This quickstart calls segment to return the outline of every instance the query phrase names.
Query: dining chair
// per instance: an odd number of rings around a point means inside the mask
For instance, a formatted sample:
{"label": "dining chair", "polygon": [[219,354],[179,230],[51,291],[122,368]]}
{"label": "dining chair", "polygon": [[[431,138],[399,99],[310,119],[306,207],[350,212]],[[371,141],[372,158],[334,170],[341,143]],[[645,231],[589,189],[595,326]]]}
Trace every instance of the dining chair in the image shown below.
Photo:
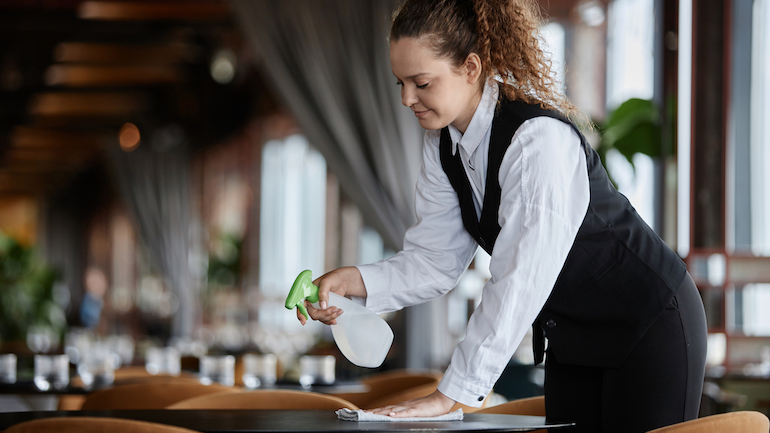
{"label": "dining chair", "polygon": [[705,417],[683,422],[649,431],[648,433],[734,433],[738,432],[743,433],[768,433],[770,430],[770,421],[767,416],[760,412],[754,411],[737,411],[726,413],[711,415]]}
{"label": "dining chair", "polygon": [[[399,403],[405,401],[427,396],[436,391],[438,384],[430,383],[421,385],[402,390],[379,398],[366,403],[365,409],[377,408]],[[451,410],[453,411],[461,408],[466,413],[470,413],[477,412],[480,408],[468,406],[460,403],[456,403]],[[488,395],[483,402],[481,408],[485,407],[489,400]]]}
{"label": "dining chair", "polygon": [[[191,373],[183,371],[178,375],[160,374],[154,375],[148,372],[144,366],[129,366],[119,368],[114,371],[114,384],[122,384],[142,381],[143,380],[148,380],[167,379],[178,382],[199,382],[195,375]],[[83,387],[85,386],[80,376],[74,376],[71,381],[71,385],[75,387]]]}
{"label": "dining chair", "polygon": [[474,413],[500,414],[510,414],[536,416],[545,416],[545,403],[544,396],[533,396],[535,397],[522,398],[509,401],[501,404],[480,409]]}
{"label": "dining chair", "polygon": [[178,375],[160,374],[154,375],[148,372],[144,365],[137,365],[135,366],[128,366],[117,369],[114,373],[114,378],[115,382],[121,382],[129,380],[150,378],[163,377],[177,377],[191,379],[196,379],[193,374],[186,371],[182,371]]}
{"label": "dining chair", "polygon": [[140,376],[121,379],[114,382],[113,386],[121,386],[133,384],[161,383],[166,384],[201,384],[200,380],[196,377],[192,375],[182,375],[178,376],[164,375],[158,375],[154,376],[150,375],[151,376]]}
{"label": "dining chair", "polygon": [[80,410],[87,397],[86,395],[76,394],[63,394],[58,396],[57,407],[57,411],[69,411]]}
{"label": "dining chair", "polygon": [[[200,385],[200,381],[192,375],[168,376],[170,375],[152,375],[144,376],[138,375],[133,377],[129,376],[114,382],[113,387],[122,386],[132,384],[145,384],[149,383],[162,384],[187,384]],[[62,411],[66,411],[81,410],[83,405],[87,399],[87,395],[79,394],[63,394],[59,396],[57,404],[57,410]]]}
{"label": "dining chair", "polygon": [[315,409],[326,409],[333,410],[344,408],[355,410],[359,409],[356,405],[338,397],[320,393],[306,391],[286,390],[256,390],[247,392],[229,393],[216,393],[203,395],[177,402],[168,406],[167,409],[260,409],[269,410],[292,409],[302,409],[306,410]]}
{"label": "dining chair", "polygon": [[411,388],[419,386],[432,384],[437,386],[442,376],[441,371],[427,370],[396,369],[366,376],[360,379],[360,383],[368,388],[368,392],[330,393],[361,407],[371,407],[370,402],[375,401],[389,395]]}
{"label": "dining chair", "polygon": [[184,428],[151,422],[104,417],[54,417],[27,421],[7,428],[4,433],[46,433],[50,432],[63,433],[99,433],[103,432],[120,433],[197,433],[192,430]]}
{"label": "dining chair", "polygon": [[[243,387],[247,385],[243,382],[243,377],[245,369],[244,362],[244,357],[248,354],[243,354],[237,357],[235,361],[234,372],[234,385]],[[280,359],[276,359],[276,366],[275,376],[278,378],[282,377],[284,373],[283,365]]]}
{"label": "dining chair", "polygon": [[179,401],[206,394],[228,392],[232,393],[243,392],[240,389],[213,384],[208,386],[200,383],[177,383],[165,381],[151,381],[153,382],[125,384],[94,392],[88,395],[81,408],[83,410],[108,410],[131,409],[161,409]]}
{"label": "dining chair", "polygon": [[[516,399],[498,405],[481,408],[473,413],[499,414],[517,415],[540,416],[546,416],[545,407],[545,402],[544,395],[524,398]],[[537,430],[532,433],[546,433],[548,430]]]}

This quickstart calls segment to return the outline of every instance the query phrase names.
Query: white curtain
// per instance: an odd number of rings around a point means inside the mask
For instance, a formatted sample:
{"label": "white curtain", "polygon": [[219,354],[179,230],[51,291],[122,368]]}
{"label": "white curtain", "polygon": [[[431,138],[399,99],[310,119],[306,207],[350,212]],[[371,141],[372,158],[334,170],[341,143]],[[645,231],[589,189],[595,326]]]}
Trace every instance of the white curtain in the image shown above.
{"label": "white curtain", "polygon": [[153,266],[162,273],[166,284],[178,298],[178,308],[172,317],[171,337],[184,337],[192,334],[195,321],[201,270],[193,270],[191,264],[197,261],[197,242],[191,242],[197,232],[191,225],[197,222],[191,205],[189,152],[180,129],[174,126],[155,130],[149,139],[132,152],[122,152],[117,144],[108,149],[114,177],[123,198],[134,218],[142,243],[148,252]]}
{"label": "white curtain", "polygon": [[[324,156],[330,169],[339,179],[341,187],[360,209],[366,223],[378,231],[387,247],[396,251],[401,250],[405,231],[415,220],[413,204],[416,179],[421,164],[423,130],[409,109],[401,105],[400,90],[391,71],[387,38],[395,2],[391,0],[231,0],[235,14],[244,33],[256,51],[266,78],[293,113],[307,138]],[[407,368],[431,368],[438,362],[429,348],[437,333],[443,332],[440,299],[407,309],[406,333],[396,338],[406,339]]]}
{"label": "white curtain", "polygon": [[324,155],[330,168],[337,176],[343,189],[362,211],[365,221],[379,232],[389,248],[400,251],[405,230],[414,222],[413,197],[416,178],[421,162],[422,130],[411,112],[401,105],[400,92],[391,73],[387,38],[393,6],[393,0],[343,0],[329,1],[307,0],[232,0],[232,5],[241,28],[256,51],[267,79],[293,113],[308,139]]}

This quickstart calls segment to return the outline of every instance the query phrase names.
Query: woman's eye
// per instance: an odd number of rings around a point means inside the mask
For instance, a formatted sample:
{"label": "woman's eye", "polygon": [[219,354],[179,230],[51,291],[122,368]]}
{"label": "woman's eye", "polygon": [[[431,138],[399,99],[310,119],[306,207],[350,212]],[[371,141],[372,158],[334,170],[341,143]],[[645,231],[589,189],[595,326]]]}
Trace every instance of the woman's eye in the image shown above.
{"label": "woman's eye", "polygon": [[428,83],[421,85],[416,85],[416,87],[422,89],[427,87]]}
{"label": "woman's eye", "polygon": [[397,81],[396,84],[398,86],[403,86],[403,82]]}

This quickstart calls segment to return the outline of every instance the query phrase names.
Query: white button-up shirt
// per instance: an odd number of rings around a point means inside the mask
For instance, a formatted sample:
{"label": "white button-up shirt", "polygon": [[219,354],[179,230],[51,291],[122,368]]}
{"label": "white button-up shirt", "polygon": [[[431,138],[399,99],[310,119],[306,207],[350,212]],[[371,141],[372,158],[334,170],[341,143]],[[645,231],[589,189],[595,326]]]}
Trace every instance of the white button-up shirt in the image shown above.
{"label": "white button-up shirt", "polygon": [[[491,256],[490,269],[491,277],[483,289],[481,302],[469,320],[464,340],[459,343],[438,388],[443,394],[465,405],[478,407],[482,404],[479,398],[487,396],[550,294],[588,208],[589,188],[585,155],[578,136],[566,123],[547,117],[537,117],[524,122],[514,135],[502,161],[498,179],[502,190],[498,219],[501,228]],[[406,232],[403,251],[386,260],[359,267],[367,292],[366,306],[379,313],[398,310],[442,295],[454,288],[476,253],[478,245],[464,227],[457,195],[441,165],[439,154],[440,130],[430,130],[425,133],[423,163],[417,182],[415,203],[417,223]],[[497,101],[498,85],[493,81],[485,86],[482,98],[465,133],[449,125],[453,154],[459,152],[474,194],[477,216],[481,215],[485,186],[491,129]]]}

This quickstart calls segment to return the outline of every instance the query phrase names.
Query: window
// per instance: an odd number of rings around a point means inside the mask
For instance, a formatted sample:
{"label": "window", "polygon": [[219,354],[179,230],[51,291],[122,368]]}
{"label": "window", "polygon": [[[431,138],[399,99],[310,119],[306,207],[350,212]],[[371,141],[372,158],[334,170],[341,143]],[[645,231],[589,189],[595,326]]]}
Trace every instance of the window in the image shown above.
{"label": "window", "polygon": [[276,139],[265,144],[263,151],[261,187],[260,268],[259,282],[263,295],[285,296],[296,276],[305,269],[310,269],[318,277],[324,269],[324,247],[326,184],[326,162],[318,151],[312,148],[303,136],[294,135],[280,141]]}
{"label": "window", "polygon": [[751,250],[756,255],[770,256],[770,175],[767,170],[770,165],[770,125],[766,122],[770,117],[770,0],[756,0],[753,5],[753,10],[751,66],[751,124],[750,129],[751,193]]}
{"label": "window", "polygon": [[302,353],[312,346],[314,338],[312,334],[320,332],[320,324],[311,321],[305,328],[301,327],[294,314],[289,314],[283,305],[287,294],[296,276],[305,269],[310,269],[315,277],[320,276],[324,268],[325,215],[326,201],[326,164],[322,155],[310,145],[304,136],[293,135],[281,140],[268,141],[263,148],[261,174],[260,221],[260,255],[259,276],[260,298],[258,313],[259,330],[254,337],[261,349],[277,354]]}
{"label": "window", "polygon": [[[770,76],[770,0],[735,0],[731,5],[730,24],[725,32],[724,62],[729,71],[725,104],[726,117],[725,204],[720,210],[724,212],[724,244],[713,248],[683,248],[694,243],[689,238],[690,204],[680,204],[680,254],[686,255],[690,272],[698,283],[706,307],[709,330],[709,353],[707,364],[714,376],[767,376],[770,372],[770,317],[767,313],[770,302],[770,188],[766,167],[770,162],[770,132],[766,120],[770,114],[770,87],[767,83]],[[693,17],[698,17],[691,1],[681,1],[680,6],[680,39],[679,131],[680,197],[689,200],[691,107],[690,78],[702,69],[691,70]],[[696,3],[696,12],[709,9],[708,3]]]}
{"label": "window", "polygon": [[549,55],[553,70],[555,80],[559,85],[560,92],[564,92],[565,88],[565,69],[566,59],[565,55],[566,35],[565,29],[563,25],[555,21],[545,24],[540,28],[545,44],[543,48]]}
{"label": "window", "polygon": [[[653,41],[654,29],[653,0],[617,0],[611,2],[608,17],[607,42],[607,108],[612,111],[625,101],[631,98],[652,99],[654,90],[654,64]],[[633,159],[634,169],[620,152],[612,150],[607,154],[607,169],[611,172],[620,192],[626,196],[650,227],[655,227],[653,203],[654,187],[654,171],[652,159],[646,155],[636,154]]]}

